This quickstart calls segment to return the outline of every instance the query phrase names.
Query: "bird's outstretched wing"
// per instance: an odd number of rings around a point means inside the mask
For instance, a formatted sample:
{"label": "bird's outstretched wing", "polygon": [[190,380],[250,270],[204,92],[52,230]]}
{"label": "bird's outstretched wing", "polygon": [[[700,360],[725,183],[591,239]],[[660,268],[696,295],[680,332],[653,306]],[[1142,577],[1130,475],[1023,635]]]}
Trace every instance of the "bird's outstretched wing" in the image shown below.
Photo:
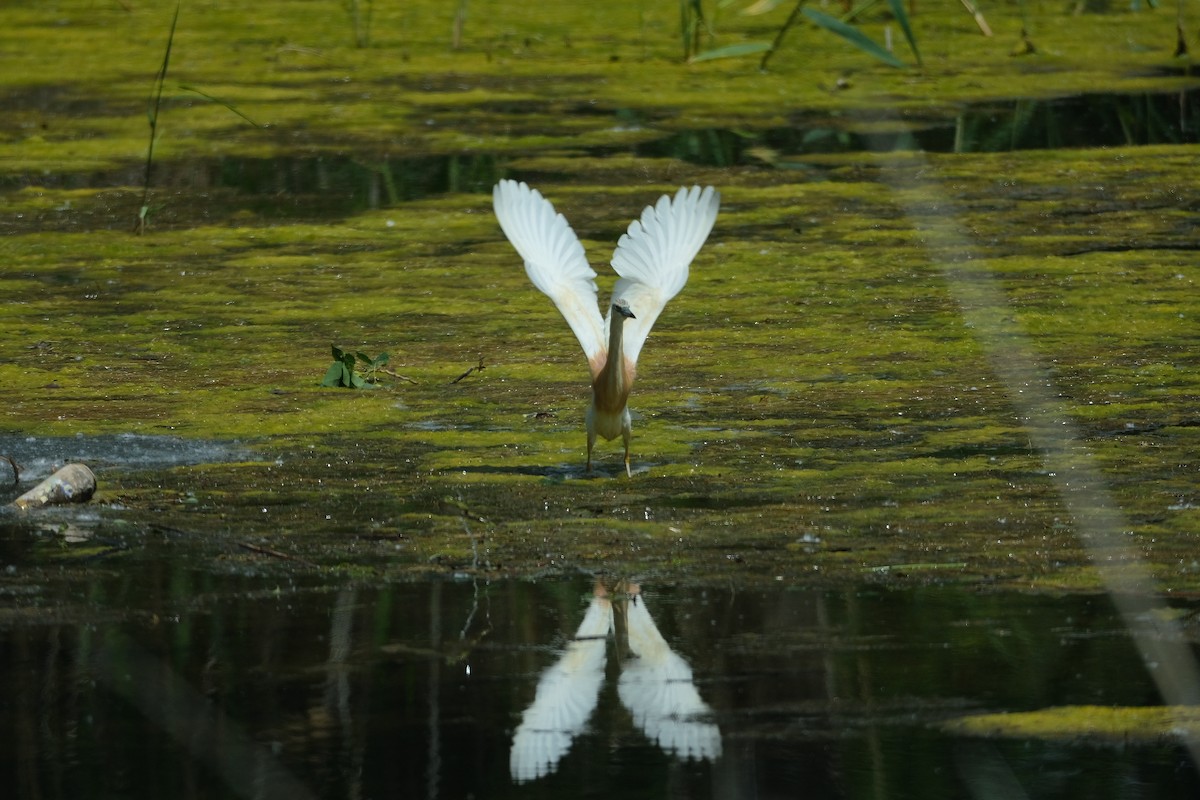
{"label": "bird's outstretched wing", "polygon": [[620,278],[615,285],[613,299],[626,301],[635,316],[624,323],[623,345],[626,359],[635,364],[646,337],[666,303],[680,291],[687,281],[689,266],[713,227],[720,206],[720,194],[711,187],[680,188],[673,199],[665,194],[655,205],[646,207],[639,219],[632,222],[618,242],[611,263]]}
{"label": "bird's outstretched wing", "polygon": [[564,217],[538,192],[523,182],[502,179],[493,189],[494,212],[506,236],[524,260],[526,272],[534,285],[552,300],[575,334],[595,372],[597,362],[602,367],[606,348],[604,325],[597,303],[596,274],[588,264],[582,245]]}
{"label": "bird's outstretched wing", "polygon": [[605,676],[606,640],[613,626],[613,611],[611,601],[606,598],[594,597],[572,641],[560,659],[542,673],[537,686],[535,701],[523,712],[522,721],[514,734],[510,757],[510,773],[513,780],[520,783],[536,779],[554,771],[558,763],[569,749],[574,738],[583,731],[589,718],[596,707]]}

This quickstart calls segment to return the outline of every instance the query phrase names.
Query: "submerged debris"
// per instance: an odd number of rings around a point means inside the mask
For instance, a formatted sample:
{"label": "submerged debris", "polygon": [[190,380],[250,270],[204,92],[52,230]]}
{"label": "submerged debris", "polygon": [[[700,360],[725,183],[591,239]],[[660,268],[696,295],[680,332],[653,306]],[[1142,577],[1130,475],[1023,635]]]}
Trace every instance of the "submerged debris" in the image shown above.
{"label": "submerged debris", "polygon": [[88,502],[96,490],[95,476],[85,464],[73,463],[64,466],[36,486],[13,501],[13,505],[23,510],[57,504]]}

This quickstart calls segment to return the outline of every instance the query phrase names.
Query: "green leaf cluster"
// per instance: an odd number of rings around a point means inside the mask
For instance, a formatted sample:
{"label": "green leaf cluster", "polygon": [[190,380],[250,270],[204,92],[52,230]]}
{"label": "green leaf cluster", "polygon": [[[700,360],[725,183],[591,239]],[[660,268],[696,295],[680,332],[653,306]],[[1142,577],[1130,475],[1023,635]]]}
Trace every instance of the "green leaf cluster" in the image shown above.
{"label": "green leaf cluster", "polygon": [[[333,361],[321,382],[321,386],[337,388],[380,388],[378,375],[389,360],[389,354],[385,352],[373,358],[360,351],[355,353],[346,352],[335,345],[332,350]],[[366,375],[356,372],[356,365],[361,365]]]}

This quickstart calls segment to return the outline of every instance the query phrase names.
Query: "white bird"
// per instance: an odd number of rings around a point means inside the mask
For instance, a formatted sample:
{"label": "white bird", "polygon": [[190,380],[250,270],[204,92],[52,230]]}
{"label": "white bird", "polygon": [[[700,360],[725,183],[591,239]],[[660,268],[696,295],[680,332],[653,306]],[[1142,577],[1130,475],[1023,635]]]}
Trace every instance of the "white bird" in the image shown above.
{"label": "white bird", "polygon": [[618,275],[607,315],[601,318],[595,272],[589,265],[581,243],[564,217],[540,193],[521,182],[502,180],[493,189],[494,210],[502,230],[524,261],[527,274],[535,287],[550,297],[578,339],[587,357],[591,373],[592,399],[586,414],[588,472],[592,470],[592,453],[597,433],[609,441],[620,434],[624,441],[626,474],[631,475],[629,453],[632,426],[627,401],[636,373],[638,355],[651,328],[667,302],[686,285],[690,265],[715,223],[721,196],[713,187],[680,188],[673,198],[666,194],[634,220],[619,240],[610,263]]}

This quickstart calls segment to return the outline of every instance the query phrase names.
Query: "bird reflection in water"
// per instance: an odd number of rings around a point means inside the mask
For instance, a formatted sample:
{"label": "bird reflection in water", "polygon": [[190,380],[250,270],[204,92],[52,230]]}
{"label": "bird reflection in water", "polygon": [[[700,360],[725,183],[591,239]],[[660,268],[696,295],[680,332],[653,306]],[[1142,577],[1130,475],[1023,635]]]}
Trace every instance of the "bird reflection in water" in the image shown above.
{"label": "bird reflection in water", "polygon": [[711,721],[711,710],[698,693],[689,664],[673,651],[656,627],[637,584],[619,582],[611,595],[599,582],[577,632],[559,659],[541,674],[533,703],[525,710],[514,736],[510,757],[510,776],[518,783],[534,780],[553,772],[595,709],[604,679],[609,635],[619,632],[614,618],[622,617],[629,656],[622,661],[617,694],[638,728],[665,752],[676,757],[693,760],[714,760],[721,755],[721,736],[717,725]]}

